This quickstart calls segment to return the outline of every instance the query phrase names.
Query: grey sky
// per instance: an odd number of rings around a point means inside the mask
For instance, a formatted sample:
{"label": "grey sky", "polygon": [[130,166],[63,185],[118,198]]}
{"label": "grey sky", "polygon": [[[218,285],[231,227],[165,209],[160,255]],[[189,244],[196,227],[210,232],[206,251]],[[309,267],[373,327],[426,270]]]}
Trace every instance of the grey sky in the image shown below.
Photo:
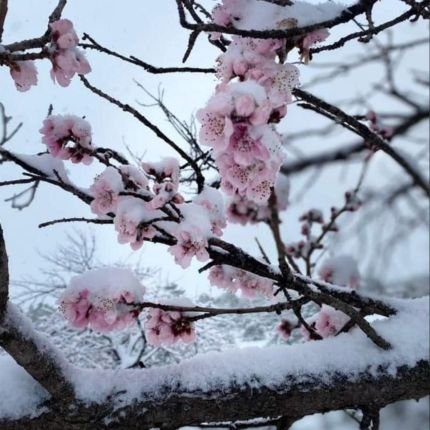
{"label": "grey sky", "polygon": [[[46,114],[49,103],[53,103],[55,113],[72,113],[86,116],[92,125],[95,145],[108,146],[123,151],[125,143],[136,153],[154,161],[161,155],[173,154],[165,146],[135,120],[88,92],[76,77],[69,88],[64,89],[52,83],[49,76],[50,62],[38,61],[39,85],[23,95],[17,92],[6,68],[0,68],[0,99],[15,122],[24,121],[23,129],[8,146],[18,152],[31,153],[43,150],[38,131]],[[127,55],[131,54],[157,66],[179,65],[187,44],[187,33],[180,28],[174,0],[151,1],[70,0],[62,16],[73,21],[79,35],[86,31],[103,45]],[[9,251],[13,278],[36,273],[41,261],[35,250],[49,252],[63,237],[64,226],[56,226],[41,230],[36,227],[41,222],[51,219],[72,216],[89,216],[91,211],[76,199],[50,187],[43,185],[31,207],[20,212],[13,210],[3,200],[17,190],[0,188],[0,218],[3,223]],[[125,102],[150,101],[134,83],[133,78],[154,94],[160,86],[165,92],[165,103],[183,119],[189,119],[198,108],[203,106],[213,91],[216,80],[213,76],[195,75],[151,75],[136,67],[94,52],[86,52],[94,72],[87,76],[91,82]],[[356,182],[358,171],[356,167],[348,170],[332,169],[321,176],[319,184],[311,189],[301,201],[284,215],[285,241],[297,240],[299,230],[296,218],[304,208],[317,207],[327,209],[341,200],[342,193]],[[45,30],[47,17],[57,1],[16,0],[11,3],[4,34],[4,44],[41,34]],[[207,281],[196,276],[196,263],[187,272],[174,265],[173,259],[162,246],[148,244],[143,247],[142,260],[153,266],[162,266],[163,273],[187,287],[192,298]],[[335,84],[318,87],[318,94],[332,101],[344,99],[346,94],[363,94],[371,81],[380,76],[381,69],[367,67],[352,79],[339,79]],[[226,233],[226,239],[243,245],[257,253],[253,238],[258,236],[266,248],[270,248],[272,243],[265,226],[246,228],[232,226]],[[307,113],[294,106],[289,106],[289,113],[280,126],[281,131],[297,130],[323,123],[320,119]],[[96,228],[107,261],[129,253],[129,247],[117,244],[113,227]],[[188,61],[189,65],[211,67],[218,53],[202,36]],[[411,69],[426,69],[429,55],[423,48],[409,53],[410,59],[399,74],[407,87]],[[415,241],[417,252],[410,262],[417,272],[424,270],[428,262],[428,238],[420,234]],[[416,25],[405,24],[399,27],[394,36],[398,42],[425,36],[428,29],[420,23]],[[318,55],[314,62],[331,62],[349,58],[361,49],[355,41],[342,50]],[[391,178],[387,172],[397,172],[396,167],[381,154],[372,166],[372,175],[383,183]],[[101,170],[94,165],[90,168],[73,166],[71,176],[78,185],[89,186],[95,173]],[[180,141],[156,108],[142,107],[143,112],[163,127],[168,134]],[[302,83],[305,84],[320,70],[300,65]],[[16,178],[17,169],[11,166],[1,166],[0,179]],[[388,18],[396,13],[387,1],[376,9],[382,17]],[[325,143],[323,139],[314,139],[303,151],[321,150]],[[292,185],[292,193],[296,198],[305,178],[296,178]],[[339,144],[356,140],[340,129],[337,135]],[[373,108],[391,109],[384,99],[372,100]],[[333,32],[332,41],[344,28]],[[400,266],[398,274],[408,274]],[[427,130],[423,126],[420,131],[424,136]],[[209,6],[215,2],[205,1]],[[294,53],[292,60],[298,59]]]}

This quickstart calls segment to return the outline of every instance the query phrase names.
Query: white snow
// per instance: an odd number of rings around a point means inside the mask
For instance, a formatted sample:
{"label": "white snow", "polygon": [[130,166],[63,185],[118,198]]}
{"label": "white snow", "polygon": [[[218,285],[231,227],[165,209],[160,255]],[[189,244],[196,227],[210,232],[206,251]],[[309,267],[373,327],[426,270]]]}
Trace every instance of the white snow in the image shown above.
{"label": "white snow", "polygon": [[[376,331],[392,344],[393,348],[388,351],[383,351],[372,343],[359,328],[330,339],[286,346],[274,346],[266,348],[245,348],[201,355],[176,365],[145,369],[121,369],[114,371],[70,368],[69,372],[79,398],[86,402],[102,402],[110,395],[114,395],[118,408],[138,400],[154,400],[164,398],[168,392],[189,393],[196,391],[202,395],[216,389],[227,392],[234,385],[244,384],[252,388],[265,387],[275,389],[281,387],[286,388],[287,381],[315,383],[315,379],[328,384],[333,373],[339,371],[353,381],[361,372],[380,373],[383,367],[388,374],[395,375],[397,368],[403,365],[413,366],[420,361],[429,359],[429,328],[427,323],[429,319],[429,297],[410,300],[391,300],[390,304],[400,310],[395,316],[382,320],[376,320],[372,324]],[[0,401],[0,416],[10,416],[19,412],[23,415],[37,412],[37,407],[46,397],[44,391],[36,388],[34,381],[8,359],[2,358],[0,362],[0,399],[7,398],[11,392],[21,393],[15,397],[18,407],[7,399]]]}
{"label": "white snow", "polygon": [[0,418],[6,418],[13,419],[28,415],[35,416],[44,411],[39,406],[42,402],[48,398],[47,392],[21,367],[8,355],[0,355]]}
{"label": "white snow", "polygon": [[293,377],[296,382],[311,382],[316,378],[327,383],[334,372],[339,371],[346,375],[352,380],[365,371],[377,374],[381,366],[393,376],[400,365],[413,366],[421,360],[428,360],[429,328],[427,322],[429,318],[429,297],[419,299],[391,301],[392,305],[399,309],[399,313],[392,317],[371,323],[377,332],[392,344],[393,350],[385,351],[375,346],[359,328],[330,339],[286,346],[274,346],[266,348],[248,348],[203,354],[179,364],[142,370],[123,369],[116,372],[99,370],[75,370],[73,378],[76,382],[77,395],[85,401],[101,402],[109,394],[125,391],[117,396],[118,405],[128,404],[136,400],[154,400],[163,396],[167,391],[208,393],[214,390],[228,390],[234,384],[245,384],[253,388],[265,387],[276,389],[285,383],[287,377]]}
{"label": "white snow", "polygon": [[48,153],[45,153],[37,155],[31,155],[14,153],[13,155],[24,162],[40,171],[50,177],[57,179],[57,174],[56,176],[55,171],[61,179],[66,183],[70,183],[63,161],[57,158],[55,158]]}
{"label": "white snow", "polygon": [[267,29],[286,28],[285,23],[292,20],[297,20],[296,27],[302,27],[333,19],[340,15],[347,6],[344,4],[328,1],[317,4],[313,4],[303,1],[294,1],[294,5],[285,7],[262,1],[256,0],[238,0],[229,4],[226,8],[229,13],[234,17],[239,19],[233,21],[236,28],[243,29],[265,30]]}

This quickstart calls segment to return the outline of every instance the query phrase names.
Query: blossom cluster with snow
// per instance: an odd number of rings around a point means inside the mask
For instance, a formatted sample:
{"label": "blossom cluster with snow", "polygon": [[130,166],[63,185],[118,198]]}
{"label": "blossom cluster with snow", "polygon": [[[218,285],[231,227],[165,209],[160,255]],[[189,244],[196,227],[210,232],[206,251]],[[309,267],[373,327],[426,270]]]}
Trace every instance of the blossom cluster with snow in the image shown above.
{"label": "blossom cluster with snow", "polygon": [[[145,288],[130,270],[117,267],[107,267],[88,271],[84,274],[73,277],[59,300],[60,308],[72,327],[83,329],[88,327],[101,332],[106,332],[123,329],[135,322],[141,310],[138,305],[143,303]],[[187,344],[195,340],[195,328],[189,317],[193,316],[191,312],[171,311],[166,311],[156,308],[148,309],[145,325],[145,332],[148,342],[154,345],[164,345],[171,344],[181,341]],[[185,299],[179,301],[165,300],[163,304],[186,306],[192,306],[192,303]]]}
{"label": "blossom cluster with snow", "polygon": [[[78,48],[79,39],[70,20],[66,19],[60,19],[49,24],[51,39],[49,45],[44,48],[49,55],[49,58],[52,64],[51,75],[52,80],[63,87],[68,87],[75,74],[85,75],[91,71],[91,67],[82,50]],[[37,70],[33,61],[29,60],[22,61],[10,62],[9,66],[11,76],[15,83],[17,90],[23,92],[28,91],[32,86],[37,85]]]}
{"label": "blossom cluster with snow", "polygon": [[[170,345],[180,341],[187,343],[192,343],[195,339],[195,328],[193,322],[189,319],[194,315],[190,312],[174,311],[167,311],[157,308],[148,309],[147,318],[145,325],[145,334],[149,343],[156,346],[163,345]],[[178,306],[192,306],[191,302],[185,299],[175,300],[164,300],[161,304],[168,304]]]}
{"label": "blossom cluster with snow", "polygon": [[65,317],[73,327],[78,328],[89,327],[102,332],[126,328],[134,321],[139,312],[129,304],[138,304],[143,300],[144,287],[136,277],[129,270],[115,267],[107,267],[89,271],[81,275],[72,278],[67,288],[60,298],[60,307]]}
{"label": "blossom cluster with snow", "polygon": [[[248,223],[268,222],[270,218],[270,209],[267,203],[262,204],[258,204],[246,198],[246,197],[236,194],[229,197],[226,207],[226,215],[229,222],[244,225]],[[277,205],[276,209],[280,212],[288,208],[289,189],[289,181],[287,175],[278,175],[274,188],[276,193],[277,201]]]}
{"label": "blossom cluster with snow", "polygon": [[74,115],[50,115],[44,121],[40,132],[43,136],[41,141],[46,144],[49,152],[53,157],[65,160],[69,160],[75,163],[81,162],[89,165],[92,161],[91,153],[93,149],[91,138],[91,126],[86,120]]}
{"label": "blossom cluster with snow", "polygon": [[[177,159],[169,157],[155,162],[144,162],[137,166],[124,163],[116,165],[102,159],[91,141],[91,127],[87,121],[74,115],[50,115],[44,122],[41,133],[51,155],[59,159],[88,164],[95,157],[107,165],[87,191],[92,199],[90,206],[93,213],[102,219],[112,220],[120,243],[128,243],[134,251],[139,249],[145,240],[169,240],[169,251],[180,266],[186,269],[194,258],[202,262],[210,259],[210,237],[222,235],[227,220],[243,224],[267,221],[271,216],[268,201],[273,189],[276,194],[277,211],[285,209],[288,204],[289,185],[286,177],[278,174],[283,161],[282,140],[275,126],[287,115],[287,105],[293,101],[293,89],[300,85],[297,66],[284,62],[292,46],[298,48],[302,60],[307,63],[311,47],[328,36],[327,30],[319,29],[292,39],[256,39],[248,37],[233,36],[226,50],[217,60],[218,85],[205,106],[196,113],[200,123],[199,144],[209,146],[221,179],[219,188],[229,196],[225,208],[223,195],[216,189],[205,185],[193,199],[186,201],[180,189],[181,170]],[[138,281],[119,269],[104,269],[73,278],[61,300],[61,308],[72,325],[79,328],[88,326],[101,331],[123,328],[135,320],[141,311],[144,290]],[[266,3],[251,1],[248,7],[241,8],[242,1],[224,0],[213,11],[213,22],[223,26],[288,29],[297,26],[305,14],[293,8],[282,8]],[[77,47],[79,41],[71,21],[63,19],[50,24],[51,40],[48,48],[53,66],[51,78],[62,86],[68,86],[74,75],[89,73],[91,67]],[[161,306],[148,308],[145,329],[147,340],[155,345],[192,342],[196,336],[191,313],[163,310]],[[258,295],[273,298],[274,285],[272,280],[226,265],[214,265],[209,272],[210,284],[252,299]],[[354,288],[358,287],[358,273],[346,257],[340,263],[333,259],[326,261],[319,271],[322,280]],[[324,305],[309,324],[322,337],[336,334],[346,317],[341,313]],[[311,209],[301,217],[303,236],[312,244],[311,228],[316,224],[335,230],[335,223],[324,224],[322,213]],[[15,80],[22,90],[36,83],[34,63],[27,62],[14,70]],[[300,324],[283,318],[277,332],[286,340]],[[287,246],[287,253],[298,258],[309,251],[299,244]],[[286,10],[294,12],[290,17],[282,15]],[[219,39],[221,34],[212,34],[211,39]]]}
{"label": "blossom cluster with snow", "polygon": [[220,236],[226,224],[223,199],[218,190],[207,186],[192,202],[185,202],[179,191],[180,171],[178,161],[174,158],[165,158],[155,163],[144,162],[140,168],[128,164],[117,167],[109,166],[97,177],[89,190],[93,198],[90,209],[100,217],[111,213],[114,217],[114,223],[119,243],[128,243],[135,250],[141,247],[145,239],[151,239],[159,233],[173,236],[177,242],[168,249],[174,257],[176,262],[184,268],[188,267],[193,257],[205,262],[209,257],[207,250],[209,237],[215,235]]}

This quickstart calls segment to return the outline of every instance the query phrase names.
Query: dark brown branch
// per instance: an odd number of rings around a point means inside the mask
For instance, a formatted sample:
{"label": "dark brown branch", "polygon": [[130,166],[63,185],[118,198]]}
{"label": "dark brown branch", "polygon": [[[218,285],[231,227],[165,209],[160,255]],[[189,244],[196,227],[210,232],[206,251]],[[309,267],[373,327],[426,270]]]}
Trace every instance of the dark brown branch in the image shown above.
{"label": "dark brown branch", "polygon": [[47,343],[30,329],[30,321],[24,321],[18,310],[8,303],[6,315],[0,326],[0,346],[21,366],[53,396],[60,403],[62,402],[67,403],[74,399],[74,390],[66,375],[66,364],[63,357]]}
{"label": "dark brown branch", "polygon": [[196,306],[184,306],[168,305],[160,303],[145,302],[130,306],[135,306],[140,309],[151,308],[156,308],[167,311],[175,311],[199,313],[200,315],[191,316],[189,319],[196,321],[204,318],[222,315],[232,315],[237,314],[241,315],[245,314],[266,313],[280,313],[284,310],[290,309],[296,305],[300,306],[306,304],[309,300],[305,298],[302,298],[292,302],[280,302],[272,305],[242,308],[220,308]]}
{"label": "dark brown branch", "polygon": [[[5,49],[11,53],[18,51],[24,51],[30,49],[34,49],[38,48],[42,49],[50,40],[50,33],[51,35],[49,24],[54,21],[60,19],[64,8],[66,6],[67,0],[59,0],[59,1],[53,11],[50,15],[48,21],[48,26],[46,32],[42,36],[13,43],[5,46]],[[0,61],[2,57],[8,57],[9,53],[4,54],[0,54]]]}
{"label": "dark brown branch", "polygon": [[324,101],[315,96],[297,88],[293,92],[296,97],[309,103],[303,107],[309,107],[309,108],[340,123],[344,127],[354,132],[364,138],[367,146],[379,149],[388,155],[407,172],[418,186],[430,197],[430,187],[426,180],[415,169],[412,165],[391,146],[378,135],[370,130],[367,126],[346,113],[339,108]]}
{"label": "dark brown branch", "polygon": [[0,0],[0,42],[2,41],[2,37],[4,28],[4,25],[6,17],[8,10],[8,0]]}
{"label": "dark brown branch", "polygon": [[69,402],[74,399],[74,393],[71,384],[66,380],[65,371],[59,361],[62,357],[58,357],[55,351],[32,331],[29,326],[30,322],[24,320],[17,310],[12,305],[8,303],[9,275],[8,261],[5,243],[1,226],[0,227],[0,346],[13,357],[15,361],[19,364],[53,396],[60,401]]}
{"label": "dark brown branch", "polygon": [[314,54],[325,51],[329,51],[337,49],[345,45],[349,41],[356,39],[362,38],[371,35],[375,35],[406,20],[415,15],[415,12],[411,9],[394,19],[386,22],[378,26],[376,26],[371,29],[361,31],[352,33],[348,35],[329,45],[325,45],[320,47],[314,48],[310,50],[311,55]]}
{"label": "dark brown branch", "polygon": [[[233,384],[220,390],[215,389],[190,391],[175,381],[166,385],[157,395],[156,402],[151,398],[119,408],[118,404],[95,404],[88,407],[79,406],[66,414],[61,414],[49,407],[40,415],[31,419],[26,418],[0,421],[1,430],[15,430],[23,428],[30,430],[107,430],[147,430],[151,428],[175,429],[184,426],[197,426],[201,423],[221,423],[248,420],[262,416],[295,420],[299,417],[323,412],[348,409],[366,409],[368,405],[374,405],[380,408],[397,401],[409,399],[417,399],[428,395],[430,388],[430,367],[428,361],[422,361],[411,367],[400,365],[394,375],[390,372],[385,372],[382,368],[375,372],[364,372],[352,380],[343,371],[311,375],[287,375],[274,386],[257,388],[253,386],[256,381],[250,379],[248,384]],[[141,369],[142,376],[147,372]]]}
{"label": "dark brown branch", "polygon": [[376,3],[376,0],[360,0],[355,4],[347,8],[337,17],[333,19],[298,28],[294,28],[286,30],[244,30],[233,27],[226,27],[211,23],[189,23],[186,18],[182,0],[176,0],[180,23],[184,28],[195,31],[216,32],[238,35],[245,37],[249,37],[266,39],[273,38],[290,38],[303,35],[322,28],[331,28],[344,23],[351,21],[357,16],[364,13]]}
{"label": "dark brown branch", "polygon": [[0,327],[4,318],[6,310],[6,306],[8,301],[9,289],[9,280],[8,259],[4,237],[2,228],[0,223]]}
{"label": "dark brown branch", "polygon": [[115,105],[125,112],[129,113],[153,132],[157,137],[161,139],[177,152],[180,156],[186,160],[194,171],[196,176],[196,181],[198,189],[198,192],[202,192],[205,180],[199,167],[193,158],[192,158],[180,147],[166,135],[155,125],[151,122],[142,114],[131,106],[123,103],[97,88],[91,84],[89,82],[84,76],[80,75],[80,78],[86,88],[87,88],[95,94]]}
{"label": "dark brown branch", "polygon": [[115,57],[124,61],[143,68],[148,72],[152,74],[160,74],[183,73],[215,73],[215,69],[211,68],[185,67],[157,67],[150,64],[134,56],[127,56],[120,54],[101,45],[97,42],[90,36],[86,33],[84,33],[83,40],[87,40],[92,43],[81,43],[80,46],[85,49],[93,49],[111,56]]}
{"label": "dark brown branch", "polygon": [[60,223],[78,222],[82,222],[98,224],[112,224],[114,220],[108,219],[101,219],[95,218],[93,219],[89,218],[77,217],[73,217],[71,218],[66,218],[49,221],[41,223],[41,224],[37,227],[42,228]]}
{"label": "dark brown branch", "polygon": [[[314,167],[320,168],[325,166],[325,165],[352,159],[354,155],[361,153],[369,149],[365,142],[359,142],[343,147],[341,147],[317,154],[308,156],[308,157],[284,164],[281,168],[281,173],[288,175],[301,172],[309,168]],[[420,110],[407,118],[398,125],[394,127],[392,138],[403,135],[413,127],[422,121],[428,119],[430,115],[430,111]]]}

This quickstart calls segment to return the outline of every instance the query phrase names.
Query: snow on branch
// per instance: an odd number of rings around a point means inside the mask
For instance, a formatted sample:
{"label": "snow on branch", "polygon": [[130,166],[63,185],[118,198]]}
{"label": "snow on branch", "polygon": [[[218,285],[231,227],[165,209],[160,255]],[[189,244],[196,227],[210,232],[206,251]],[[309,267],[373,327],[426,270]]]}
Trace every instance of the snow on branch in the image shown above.
{"label": "snow on branch", "polygon": [[[53,396],[60,396],[64,399],[73,399],[74,395],[72,387],[65,377],[65,369],[67,365],[61,354],[44,339],[34,331],[31,324],[8,300],[9,278],[8,262],[2,230],[0,225],[0,346],[13,357],[16,362],[20,365]],[[9,386],[2,386],[8,390]]]}
{"label": "snow on branch", "polygon": [[[372,326],[394,345],[390,351],[384,351],[369,343],[365,335],[358,329],[321,342],[313,342],[288,346],[276,346],[264,349],[249,348],[202,355],[176,365],[148,369],[115,371],[71,369],[70,377],[74,381],[77,400],[68,417],[62,417],[64,428],[73,428],[82,417],[91,417],[92,428],[122,428],[127,422],[127,428],[145,429],[162,425],[174,428],[206,422],[234,421],[264,416],[271,417],[300,417],[319,412],[349,408],[364,408],[371,403],[378,408],[399,400],[424,397],[430,391],[430,374],[428,344],[430,330],[421,323],[429,318],[429,303],[427,297],[421,299],[392,301],[391,305],[397,309],[397,314],[387,319],[373,321]],[[58,418],[57,413],[46,401],[46,394],[35,387],[34,382],[6,358],[1,358],[0,382],[8,381],[8,373],[15,373],[16,392],[21,393],[19,402],[0,401],[0,424],[2,429],[16,428],[17,423],[27,423],[25,415],[33,415],[32,424],[40,426]],[[13,391],[15,387],[0,383],[0,399],[4,399],[4,390]]]}

